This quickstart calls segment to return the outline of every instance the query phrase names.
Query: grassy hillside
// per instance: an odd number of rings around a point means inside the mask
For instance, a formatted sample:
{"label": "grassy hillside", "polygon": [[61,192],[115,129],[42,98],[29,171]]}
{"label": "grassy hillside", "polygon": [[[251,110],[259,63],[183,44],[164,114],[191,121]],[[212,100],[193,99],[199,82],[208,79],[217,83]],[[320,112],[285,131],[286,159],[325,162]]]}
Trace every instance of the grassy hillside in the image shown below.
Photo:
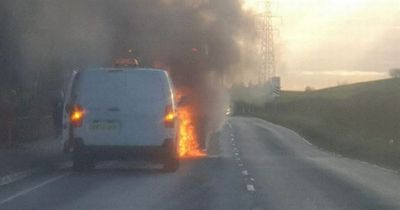
{"label": "grassy hillside", "polygon": [[291,128],[307,138],[315,144],[326,149],[346,155],[355,158],[361,159],[394,168],[400,168],[400,79],[388,79],[376,81],[360,83],[330,88],[309,92],[298,92],[290,91],[284,92],[279,99],[252,113],[254,115],[287,127]]}
{"label": "grassy hillside", "polygon": [[283,91],[280,101],[291,101],[301,99],[310,98],[314,98],[318,97],[320,98],[341,99],[345,99],[364,92],[370,92],[372,91],[378,93],[382,93],[384,94],[389,92],[391,93],[400,91],[400,81],[397,79],[385,79],[383,80],[379,80],[352,84],[329,88],[307,92],[301,91]]}

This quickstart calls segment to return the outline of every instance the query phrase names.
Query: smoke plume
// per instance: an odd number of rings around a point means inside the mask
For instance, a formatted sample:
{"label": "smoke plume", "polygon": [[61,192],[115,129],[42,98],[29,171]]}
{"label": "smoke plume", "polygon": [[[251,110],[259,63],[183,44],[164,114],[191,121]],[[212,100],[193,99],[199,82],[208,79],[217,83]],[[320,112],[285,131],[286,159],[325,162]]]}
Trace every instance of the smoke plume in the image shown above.
{"label": "smoke plume", "polygon": [[189,88],[204,107],[215,102],[218,94],[211,94],[210,87],[220,87],[224,80],[236,72],[241,63],[245,62],[241,48],[244,43],[251,43],[255,36],[253,15],[244,13],[240,0],[105,0],[63,0],[59,1],[47,0],[4,0],[0,2],[2,18],[0,20],[0,47],[2,71],[2,75],[7,75],[7,80],[14,78],[17,84],[23,88],[29,89],[37,86],[46,87],[43,91],[58,89],[65,79],[64,75],[74,69],[99,66],[111,66],[114,59],[125,56],[130,48],[134,55],[138,57],[143,66],[160,66],[168,69],[177,87]]}

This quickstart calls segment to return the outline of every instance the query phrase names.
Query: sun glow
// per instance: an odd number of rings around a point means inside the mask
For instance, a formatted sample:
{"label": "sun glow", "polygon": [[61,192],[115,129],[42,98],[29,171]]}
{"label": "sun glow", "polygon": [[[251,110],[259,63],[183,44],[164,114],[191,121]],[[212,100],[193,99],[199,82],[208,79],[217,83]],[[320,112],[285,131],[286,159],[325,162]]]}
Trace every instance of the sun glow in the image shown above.
{"label": "sun glow", "polygon": [[[400,18],[398,11],[400,2],[395,0],[380,1],[364,0],[270,0],[271,4],[272,20],[276,32],[274,37],[277,74],[282,77],[282,88],[302,90],[307,86],[318,88],[334,86],[346,76],[345,80],[349,83],[379,79],[385,78],[388,69],[399,66],[397,42],[400,32],[398,23]],[[243,0],[243,9],[255,13],[261,12],[261,0]],[[324,83],[319,79],[312,79],[318,75],[319,78],[324,77]]]}

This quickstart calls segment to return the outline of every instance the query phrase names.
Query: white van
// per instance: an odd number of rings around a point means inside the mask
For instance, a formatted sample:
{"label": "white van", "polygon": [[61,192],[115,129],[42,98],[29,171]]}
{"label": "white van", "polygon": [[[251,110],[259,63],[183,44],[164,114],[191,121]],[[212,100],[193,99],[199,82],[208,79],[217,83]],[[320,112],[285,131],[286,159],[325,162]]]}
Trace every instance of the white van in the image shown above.
{"label": "white van", "polygon": [[133,158],[138,159],[153,160],[163,163],[165,171],[176,171],[179,165],[178,152],[178,121],[177,121],[172,83],[166,71],[158,69],[132,68],[101,68],[99,69],[89,69],[78,72],[73,76],[70,94],[65,101],[65,123],[63,133],[66,148],[70,146],[73,156],[73,168],[78,171],[94,167],[96,161],[114,159],[126,159]]}

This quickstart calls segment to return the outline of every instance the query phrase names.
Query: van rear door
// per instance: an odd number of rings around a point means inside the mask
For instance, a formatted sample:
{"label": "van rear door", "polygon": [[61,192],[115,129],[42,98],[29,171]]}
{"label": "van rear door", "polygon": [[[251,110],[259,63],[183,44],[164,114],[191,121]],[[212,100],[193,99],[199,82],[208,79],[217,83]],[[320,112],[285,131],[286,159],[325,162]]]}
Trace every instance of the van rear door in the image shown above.
{"label": "van rear door", "polygon": [[164,118],[167,106],[171,104],[171,92],[169,88],[167,77],[165,72],[161,71],[140,70],[138,71],[131,71],[127,72],[127,97],[125,110],[126,116],[126,124],[128,128],[124,134],[128,140],[134,142],[139,145],[161,145],[166,138],[171,138],[169,131],[164,125]]}
{"label": "van rear door", "polygon": [[124,118],[123,108],[124,102],[124,96],[126,92],[126,80],[124,75],[124,71],[112,71],[93,70],[81,72],[78,88],[77,86],[75,105],[82,106],[85,111],[82,127],[75,130],[79,135],[84,140],[85,144],[100,145],[108,145],[119,144],[122,138],[121,134]]}

